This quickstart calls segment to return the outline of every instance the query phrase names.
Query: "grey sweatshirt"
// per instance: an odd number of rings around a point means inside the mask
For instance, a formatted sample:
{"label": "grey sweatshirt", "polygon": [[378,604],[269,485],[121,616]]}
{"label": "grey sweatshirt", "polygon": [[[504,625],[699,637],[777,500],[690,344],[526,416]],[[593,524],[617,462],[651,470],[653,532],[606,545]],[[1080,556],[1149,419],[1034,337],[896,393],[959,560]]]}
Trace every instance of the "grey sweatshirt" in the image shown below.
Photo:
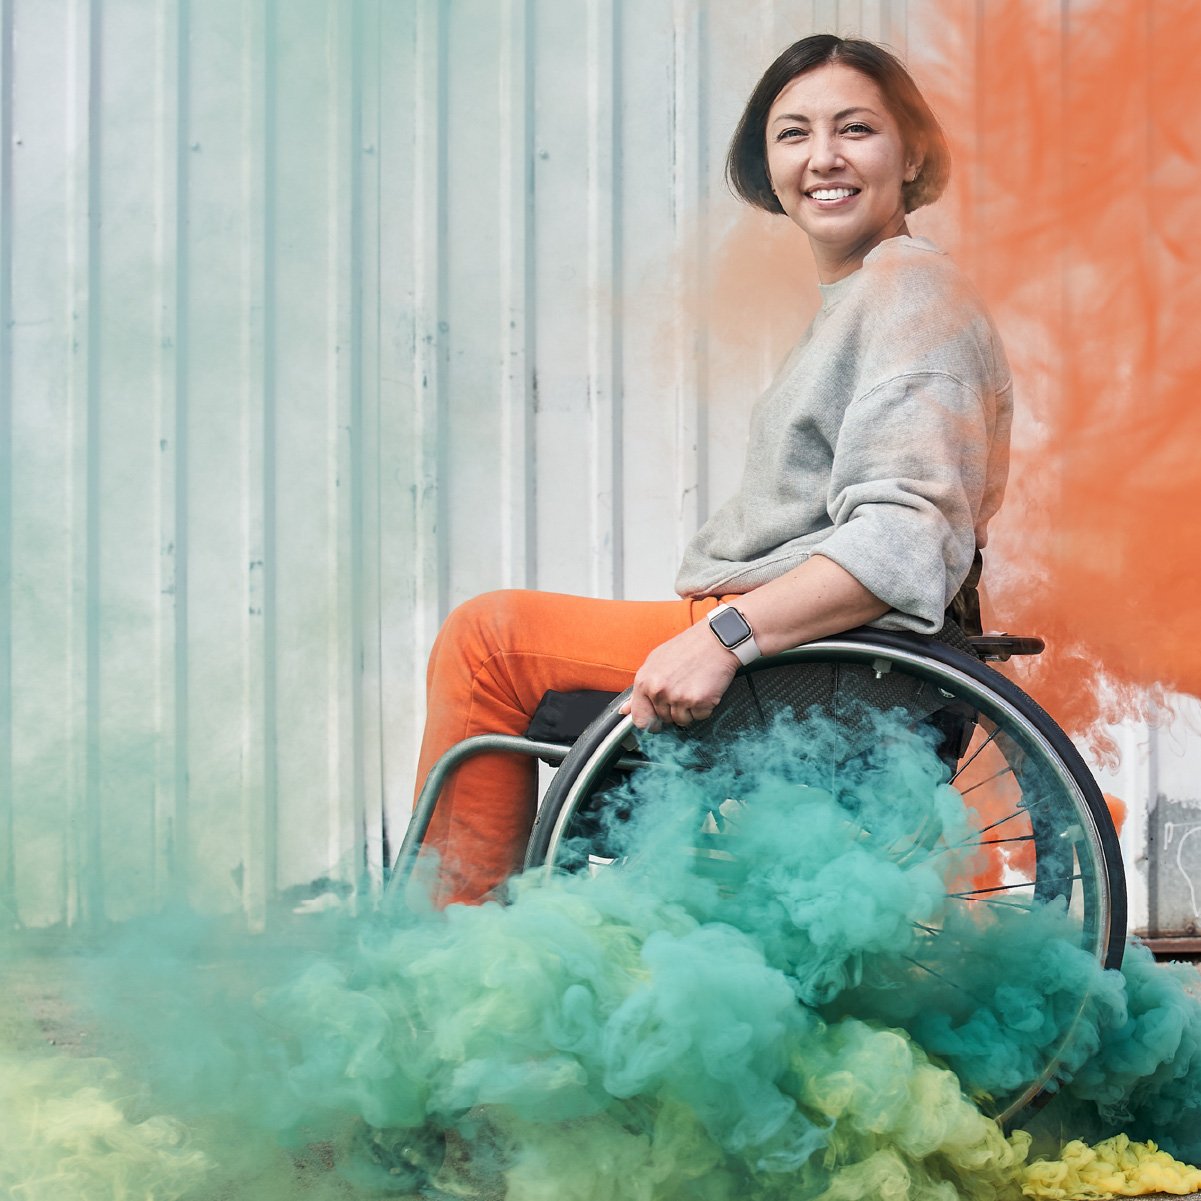
{"label": "grey sweatshirt", "polygon": [[945,608],[966,576],[989,520],[1001,503],[1007,472],[1012,393],[1009,369],[998,334],[981,301],[949,258],[924,238],[897,237],[873,249],[860,269],[838,283],[822,286],[822,308],[753,410],[746,463],[739,491],[698,532],[687,547],[676,583],[682,597],[744,593],[777,577],[815,554],[826,555],[891,608],[874,626],[934,633],[943,625]]}

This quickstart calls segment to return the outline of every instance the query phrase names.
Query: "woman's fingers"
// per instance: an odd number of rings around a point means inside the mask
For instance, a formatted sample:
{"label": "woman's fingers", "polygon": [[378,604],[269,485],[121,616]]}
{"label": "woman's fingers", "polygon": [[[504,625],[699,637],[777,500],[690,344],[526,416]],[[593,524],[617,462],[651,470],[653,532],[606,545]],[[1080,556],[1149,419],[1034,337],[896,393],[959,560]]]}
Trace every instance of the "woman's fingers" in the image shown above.
{"label": "woman's fingers", "polygon": [[634,725],[640,729],[655,732],[660,728],[660,719],[654,703],[644,688],[636,679],[630,698],[623,709],[630,714]]}
{"label": "woman's fingers", "polygon": [[[658,732],[664,724],[687,724],[687,719],[681,722],[677,718],[677,707],[662,697],[654,697],[636,682],[627,709],[636,727],[651,732]],[[681,707],[678,711],[681,715],[685,710]]]}
{"label": "woman's fingers", "polygon": [[664,696],[653,697],[646,693],[641,693],[636,689],[629,702],[622,707],[622,711],[630,714],[636,726],[655,732],[663,725],[668,724],[684,727],[711,716],[714,708],[713,704],[699,701],[682,701],[672,700]]}
{"label": "woman's fingers", "polygon": [[697,721],[705,720],[712,715],[714,705],[699,703],[675,704],[670,706],[670,719],[676,726],[687,726]]}

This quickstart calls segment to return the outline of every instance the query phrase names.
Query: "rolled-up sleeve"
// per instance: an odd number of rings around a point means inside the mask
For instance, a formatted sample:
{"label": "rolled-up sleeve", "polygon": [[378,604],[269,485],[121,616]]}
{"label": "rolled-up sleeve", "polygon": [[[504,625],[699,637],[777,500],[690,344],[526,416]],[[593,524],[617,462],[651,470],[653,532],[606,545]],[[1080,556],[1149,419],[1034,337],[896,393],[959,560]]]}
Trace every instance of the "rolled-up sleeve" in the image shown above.
{"label": "rolled-up sleeve", "polygon": [[975,551],[975,526],[985,488],[992,425],[994,421],[993,400],[955,376],[936,371],[896,376],[850,402],[839,432],[828,492],[828,512],[834,528],[813,551],[836,562],[894,611],[876,624],[934,633],[943,625],[945,608],[966,576]]}

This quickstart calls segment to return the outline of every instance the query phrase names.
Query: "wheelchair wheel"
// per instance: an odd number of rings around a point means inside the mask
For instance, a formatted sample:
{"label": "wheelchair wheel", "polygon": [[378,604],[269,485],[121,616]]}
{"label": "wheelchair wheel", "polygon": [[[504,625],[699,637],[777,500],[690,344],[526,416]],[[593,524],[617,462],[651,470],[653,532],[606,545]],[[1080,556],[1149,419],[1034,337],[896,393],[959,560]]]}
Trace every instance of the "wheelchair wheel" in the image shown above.
{"label": "wheelchair wheel", "polygon": [[[971,980],[973,957],[997,958],[997,929],[1022,930],[1027,941],[1047,929],[1108,969],[1120,966],[1126,931],[1125,883],[1116,833],[1097,785],[1069,739],[1031,698],[1005,677],[960,650],[917,636],[864,629],[815,642],[742,668],[714,716],[678,732],[701,779],[705,764],[746,732],[765,731],[781,718],[802,721],[816,712],[835,718],[863,706],[892,713],[912,728],[923,727],[972,819],[970,838],[940,846],[940,833],[918,829],[895,849],[894,860],[903,867],[914,856],[972,859],[970,871],[947,874],[945,919],[921,929],[917,949],[891,961],[864,965],[864,987],[840,999],[837,1011],[909,1027],[932,1007],[945,1013],[947,1024],[970,1021],[976,995]],[[618,710],[619,697],[576,743],[551,783],[529,843],[526,866],[580,870],[580,847],[594,841],[587,865],[596,871],[615,854],[596,844],[597,812],[605,808],[637,731]],[[1072,1057],[1091,998],[1081,994],[1048,1040],[1005,1090],[975,1096],[980,1106],[1003,1122],[1012,1120],[1053,1087],[1057,1074]],[[715,797],[696,836],[696,853],[722,862],[738,855],[736,838],[722,843],[721,797]]]}

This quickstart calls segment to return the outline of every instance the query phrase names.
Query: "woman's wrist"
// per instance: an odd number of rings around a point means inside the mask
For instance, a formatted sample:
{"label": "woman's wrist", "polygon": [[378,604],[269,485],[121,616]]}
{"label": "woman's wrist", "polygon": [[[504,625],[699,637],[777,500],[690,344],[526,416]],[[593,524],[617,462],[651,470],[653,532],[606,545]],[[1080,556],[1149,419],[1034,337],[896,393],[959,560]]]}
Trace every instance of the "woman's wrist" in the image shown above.
{"label": "woman's wrist", "polygon": [[758,651],[763,655],[772,655],[813,640],[850,629],[876,619],[888,611],[889,606],[871,593],[844,568],[823,556],[815,556],[784,575],[731,601],[751,629]]}

